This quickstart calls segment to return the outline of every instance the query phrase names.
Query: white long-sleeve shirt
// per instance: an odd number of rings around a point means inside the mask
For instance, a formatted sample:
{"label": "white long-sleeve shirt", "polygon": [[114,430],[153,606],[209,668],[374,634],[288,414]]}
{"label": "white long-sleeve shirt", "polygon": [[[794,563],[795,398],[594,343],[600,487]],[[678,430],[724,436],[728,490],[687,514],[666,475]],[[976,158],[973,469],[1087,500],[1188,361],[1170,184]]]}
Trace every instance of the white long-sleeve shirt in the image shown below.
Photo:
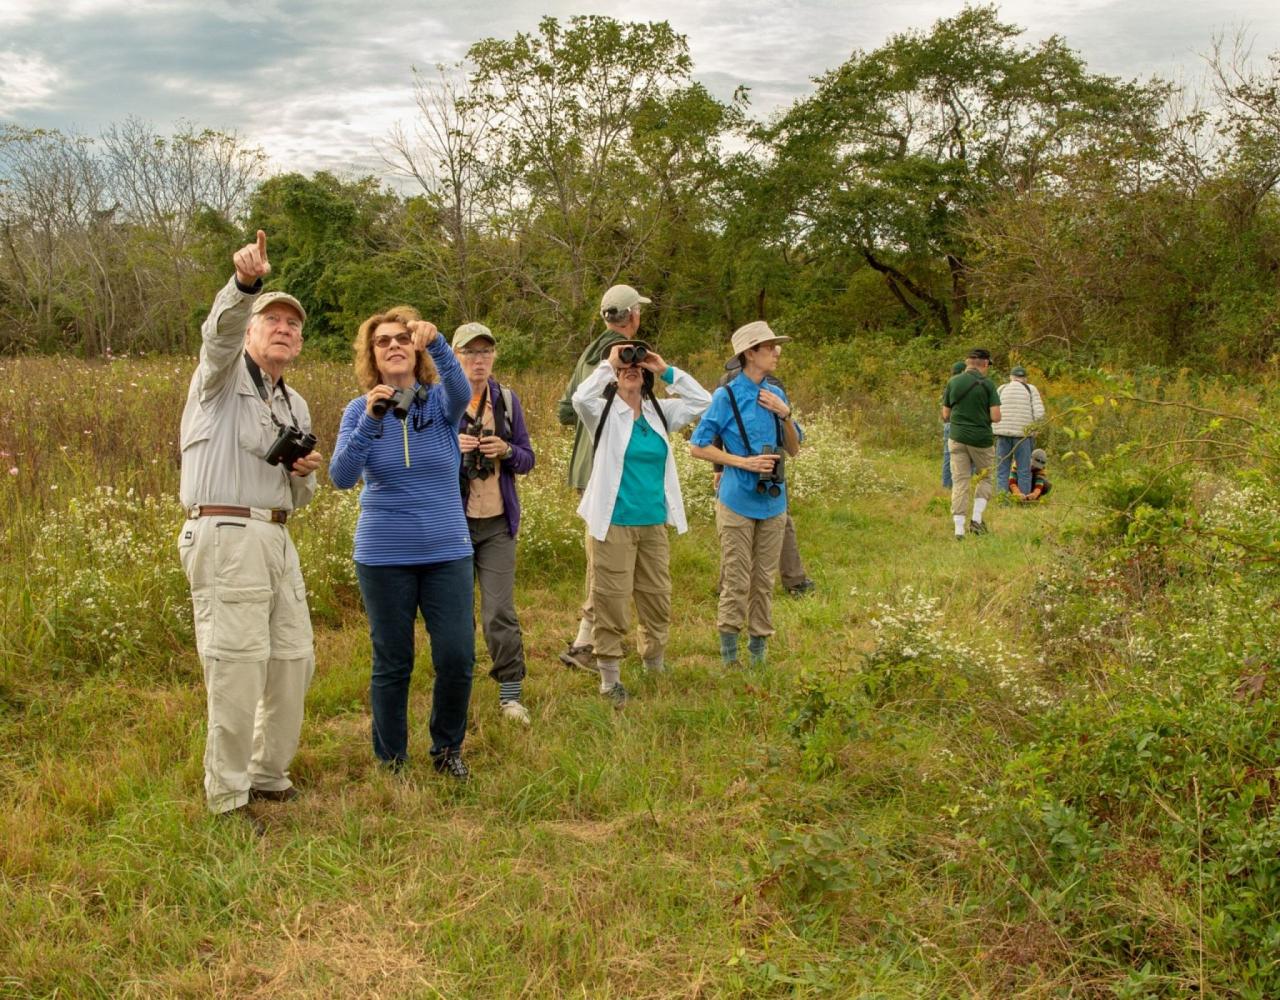
{"label": "white long-sleeve shirt", "polygon": [[1015,379],[999,387],[1001,420],[993,424],[992,431],[995,435],[1022,438],[1028,425],[1043,418],[1045,414],[1045,407],[1038,389],[1029,383]]}
{"label": "white long-sleeve shirt", "polygon": [[[591,474],[578,509],[593,537],[603,541],[608,533],[622,477],[624,456],[634,427],[635,417],[629,405],[615,398],[608,415],[593,462]],[[655,378],[655,385],[667,385],[668,397],[661,402],[666,428],[647,398],[642,399],[641,412],[648,423],[667,444],[664,486],[668,522],[680,533],[687,531],[687,522],[668,431],[678,431],[699,417],[710,405],[711,395],[689,374],[672,366],[673,380],[668,386],[662,378]],[[593,436],[605,406],[604,390],[617,376],[606,358],[576,388],[572,398],[573,406],[589,435]]]}

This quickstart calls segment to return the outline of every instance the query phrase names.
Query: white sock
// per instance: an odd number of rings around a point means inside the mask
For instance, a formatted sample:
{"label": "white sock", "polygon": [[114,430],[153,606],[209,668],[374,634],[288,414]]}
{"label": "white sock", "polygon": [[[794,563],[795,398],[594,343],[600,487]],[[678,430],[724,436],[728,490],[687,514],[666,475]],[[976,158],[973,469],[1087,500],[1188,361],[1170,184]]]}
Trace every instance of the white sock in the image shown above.
{"label": "white sock", "polygon": [[573,645],[578,646],[588,646],[593,644],[593,626],[585,618],[580,620],[577,633]]}
{"label": "white sock", "polygon": [[983,513],[988,503],[987,498],[975,498],[973,512],[973,522],[981,524],[983,519]]}
{"label": "white sock", "polygon": [[597,657],[597,664],[601,673],[600,691],[604,693],[611,689],[614,685],[620,682],[620,658],[605,659]]}
{"label": "white sock", "polygon": [[965,533],[965,519],[964,515],[954,515],[953,519],[955,526],[955,534],[962,537]]}

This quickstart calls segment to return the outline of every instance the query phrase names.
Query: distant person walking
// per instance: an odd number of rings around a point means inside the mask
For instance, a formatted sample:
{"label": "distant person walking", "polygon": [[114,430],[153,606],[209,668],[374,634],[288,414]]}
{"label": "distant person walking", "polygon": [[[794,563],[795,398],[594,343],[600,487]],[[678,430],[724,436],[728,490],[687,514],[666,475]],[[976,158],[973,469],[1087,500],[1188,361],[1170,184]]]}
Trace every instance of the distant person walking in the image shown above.
{"label": "distant person walking", "polygon": [[[1001,419],[1000,397],[996,387],[986,376],[990,363],[990,353],[984,348],[974,348],[967,353],[965,370],[949,380],[943,396],[942,420],[949,425],[949,454],[953,479],[951,510],[955,527],[955,536],[959,541],[965,537],[967,519],[969,532],[976,535],[986,534],[988,530],[983,514],[995,490],[991,477],[995,452],[992,425]],[[977,482],[971,517],[969,513],[970,481],[976,477]]]}
{"label": "distant person walking", "polygon": [[[943,424],[942,447],[942,471],[941,482],[943,488],[949,490],[953,484],[950,461],[949,442],[949,433],[950,427],[949,422],[944,420]],[[952,377],[964,371],[966,366],[964,361],[957,361],[952,367],[951,372]]]}
{"label": "distant person walking", "polygon": [[[608,357],[613,346],[638,337],[642,306],[652,302],[628,285],[613,285],[602,295],[599,313],[607,327],[580,354],[567,387],[558,403],[557,416],[562,425],[576,427],[568,472],[569,484],[581,495],[585,490],[591,475],[593,462],[593,440],[574,407],[574,395],[579,385],[594,372],[599,364]],[[596,664],[592,637],[595,619],[591,595],[593,582],[592,548],[589,529],[584,536],[585,562],[585,597],[575,638],[558,657],[564,665],[573,669],[596,671]]]}
{"label": "distant person walking", "polygon": [[1010,381],[999,387],[1001,418],[992,427],[996,445],[997,476],[996,489],[1002,494],[1008,492],[1011,461],[1016,462],[1019,490],[1024,497],[1032,491],[1032,453],[1035,449],[1035,437],[1027,432],[1029,426],[1044,418],[1045,408],[1039,389],[1028,382],[1026,369],[1019,365],[1012,368]]}

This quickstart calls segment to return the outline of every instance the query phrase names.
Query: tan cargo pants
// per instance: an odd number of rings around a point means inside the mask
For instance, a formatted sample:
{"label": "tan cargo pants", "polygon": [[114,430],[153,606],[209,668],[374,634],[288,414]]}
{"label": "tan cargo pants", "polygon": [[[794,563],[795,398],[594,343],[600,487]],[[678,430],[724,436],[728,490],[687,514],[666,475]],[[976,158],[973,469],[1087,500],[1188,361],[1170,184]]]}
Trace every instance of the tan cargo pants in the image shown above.
{"label": "tan cargo pants", "polygon": [[250,789],[281,790],[291,787],[288,769],[298,746],[305,693],[312,678],[315,664],[312,630],[297,552],[285,526],[248,518],[213,516],[185,521],[178,540],[180,559],[191,588],[197,648],[204,670],[207,695],[208,729],[204,759],[206,798],[211,812],[224,812],[247,803]]}
{"label": "tan cargo pants", "polygon": [[638,652],[643,659],[652,660],[662,656],[668,641],[671,603],[671,582],[669,572],[669,541],[667,525],[662,524],[636,527],[610,525],[604,542],[588,536],[593,589],[591,597],[594,608],[593,641],[595,656],[609,659],[623,656],[623,642],[630,628],[629,603],[634,598],[638,619]]}
{"label": "tan cargo pants", "polygon": [[786,512],[762,520],[752,519],[736,513],[722,503],[717,501],[716,522],[721,548],[721,589],[717,612],[717,627],[720,632],[741,633],[745,628],[750,636],[771,636],[774,632],[771,617],[774,581],[778,571],[787,518]]}

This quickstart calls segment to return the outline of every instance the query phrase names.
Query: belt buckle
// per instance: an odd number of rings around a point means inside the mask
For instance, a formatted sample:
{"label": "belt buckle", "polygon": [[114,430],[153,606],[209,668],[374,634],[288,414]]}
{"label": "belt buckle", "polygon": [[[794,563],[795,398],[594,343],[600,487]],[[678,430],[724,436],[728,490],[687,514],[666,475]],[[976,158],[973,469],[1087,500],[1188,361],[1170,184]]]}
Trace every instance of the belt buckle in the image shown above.
{"label": "belt buckle", "polygon": [[272,509],[270,518],[271,522],[283,525],[287,523],[288,512],[283,509]]}
{"label": "belt buckle", "polygon": [[197,519],[200,517],[200,504],[192,504],[186,511],[186,518],[190,520]]}

